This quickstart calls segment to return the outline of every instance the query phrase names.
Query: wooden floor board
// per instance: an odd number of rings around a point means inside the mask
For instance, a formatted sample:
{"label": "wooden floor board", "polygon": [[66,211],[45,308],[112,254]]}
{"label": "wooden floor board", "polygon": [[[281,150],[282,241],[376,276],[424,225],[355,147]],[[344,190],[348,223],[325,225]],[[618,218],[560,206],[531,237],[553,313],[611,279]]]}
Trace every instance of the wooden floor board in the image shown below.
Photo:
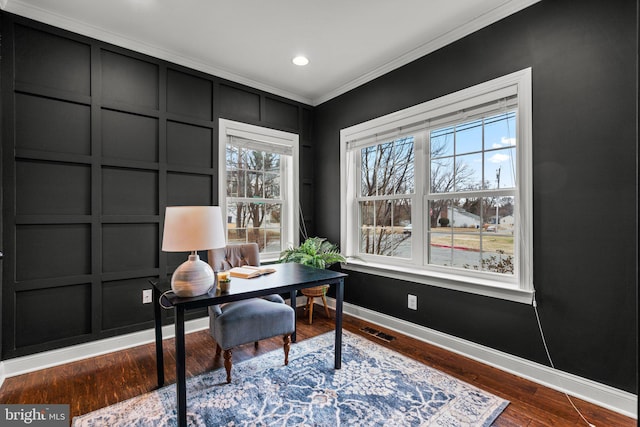
{"label": "wooden floor board", "polygon": [[[6,379],[0,390],[0,403],[57,404],[70,404],[71,417],[83,414],[156,389],[155,350],[153,343]],[[357,334],[510,401],[510,403],[493,425],[499,427],[587,426],[574,410],[564,394],[473,360],[346,315],[343,324],[344,329]],[[215,343],[206,330],[186,335],[187,375],[192,376],[223,367],[222,357],[215,357]],[[572,400],[591,423],[598,427],[618,427],[637,426],[636,420],[578,399]],[[321,311],[316,311],[313,324],[309,326],[301,310],[298,314],[297,335],[299,341],[333,330],[335,324]],[[233,350],[233,359],[236,363],[266,352],[282,348],[281,337],[261,342],[257,350],[251,343]],[[172,338],[164,342],[165,376],[167,384],[175,383],[175,361]],[[366,326],[393,336],[393,340],[387,342],[360,330]]]}

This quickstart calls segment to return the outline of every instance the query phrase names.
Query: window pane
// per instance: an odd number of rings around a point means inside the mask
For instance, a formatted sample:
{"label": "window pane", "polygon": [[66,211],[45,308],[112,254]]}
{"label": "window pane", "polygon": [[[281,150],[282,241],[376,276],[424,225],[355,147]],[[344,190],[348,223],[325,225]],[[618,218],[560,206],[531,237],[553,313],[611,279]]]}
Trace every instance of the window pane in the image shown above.
{"label": "window pane", "polygon": [[227,145],[226,150],[226,164],[227,170],[233,170],[239,167],[239,148]]}
{"label": "window pane", "polygon": [[[508,188],[514,188],[515,186],[516,163],[515,152],[515,148],[509,148],[492,151],[485,153],[485,170],[486,178],[485,182],[488,189]],[[493,171],[495,171],[495,175],[491,176]]]}
{"label": "window pane", "polygon": [[265,153],[264,158],[264,172],[270,172],[278,174],[280,173],[280,167],[281,155],[274,153]]}
{"label": "window pane", "polygon": [[228,204],[227,211],[227,230],[246,228],[247,221],[248,217],[248,213],[245,204],[241,202],[232,202]]}
{"label": "window pane", "polygon": [[466,210],[461,204],[461,200],[457,200],[454,206],[448,209],[448,217],[450,221],[449,226],[458,229],[473,229],[475,230],[480,228],[482,224],[482,221],[480,216]]}
{"label": "window pane", "polygon": [[454,176],[454,164],[452,156],[447,158],[433,159],[430,165],[430,178],[431,184],[430,188],[432,193],[445,193],[453,190]]}
{"label": "window pane", "polygon": [[468,155],[456,156],[455,165],[455,179],[453,191],[463,191],[482,188],[482,153],[477,153]]}
{"label": "window pane", "polygon": [[454,200],[431,200],[429,204],[430,219],[428,227],[428,236],[427,245],[428,263],[443,266],[451,266],[453,262],[453,256],[452,252],[453,246],[452,235],[452,231],[450,227],[452,212],[451,208],[454,204]]}
{"label": "window pane", "polygon": [[429,228],[431,229],[439,227],[447,227],[450,221],[449,218],[449,208],[452,202],[451,200],[433,200],[429,202],[429,216],[430,214]]}
{"label": "window pane", "polygon": [[484,146],[486,150],[508,147],[516,147],[516,134],[515,111],[502,114],[496,115],[485,119],[485,142]]}
{"label": "window pane", "polygon": [[265,231],[264,238],[264,252],[280,252],[283,250],[281,242],[282,226],[281,222],[282,206],[281,204],[265,204],[265,215],[263,221],[263,227]]}
{"label": "window pane", "polygon": [[378,240],[377,249],[377,254],[392,257],[411,258],[411,234],[404,234],[400,228],[386,227],[381,227],[376,229],[377,233],[376,238]]}
{"label": "window pane", "polygon": [[497,252],[483,252],[482,257],[482,271],[504,274],[513,275],[514,273],[514,256],[499,251]]}
{"label": "window pane", "polygon": [[361,229],[360,234],[360,252],[370,254],[407,258],[411,257],[412,228],[411,223],[411,199],[394,199],[386,201],[370,201],[360,202]]}
{"label": "window pane", "polygon": [[412,254],[412,238],[411,215],[411,199],[398,199],[393,201],[393,216],[392,223],[393,237],[390,242],[389,255],[404,258],[411,258]]}
{"label": "window pane", "polygon": [[393,175],[395,167],[393,156],[393,143],[389,142],[389,143],[380,144],[378,147],[375,168],[375,175],[377,195],[389,195],[393,194]]}
{"label": "window pane", "polygon": [[263,198],[263,174],[258,172],[253,172],[251,171],[247,173],[246,197],[258,197]]}
{"label": "window pane", "polygon": [[480,230],[470,233],[457,233],[454,226],[452,236],[452,266],[460,268],[468,268],[479,265],[481,251],[480,250]]}
{"label": "window pane", "polygon": [[227,196],[232,197],[241,197],[245,195],[240,193],[240,181],[239,177],[241,173],[243,177],[245,172],[237,171],[232,171],[227,172],[226,180],[227,182]]}
{"label": "window pane", "polygon": [[486,224],[483,228],[482,239],[482,270],[496,273],[509,274],[514,275],[514,265],[515,245],[514,230],[515,220],[514,215],[515,201],[515,197],[498,197],[496,198],[486,198],[484,204],[487,208],[487,219]]}
{"label": "window pane", "polygon": [[246,156],[246,168],[250,170],[257,171],[262,171],[263,169],[264,153],[259,151],[251,150],[245,150]]}
{"label": "window pane", "polygon": [[414,137],[407,137],[374,146],[361,149],[361,169],[360,174],[361,184],[360,195],[365,196],[405,194],[415,193],[414,158]]}
{"label": "window pane", "polygon": [[278,252],[282,250],[281,242],[282,226],[281,222],[282,208],[282,204],[248,203],[237,202],[230,204],[227,210],[227,220],[228,242],[254,242],[258,244],[260,252],[271,251]]}
{"label": "window pane", "polygon": [[375,146],[363,148],[361,151],[361,196],[374,196],[376,187],[375,180],[375,167],[376,153],[377,151]]}
{"label": "window pane", "polygon": [[512,233],[515,220],[513,214],[515,210],[515,201],[514,197],[503,196],[505,197],[488,197],[482,199],[482,213],[484,220],[484,227],[486,231],[501,233]]}
{"label": "window pane", "polygon": [[394,155],[392,160],[394,164],[394,171],[392,172],[391,185],[395,194],[410,194],[415,193],[414,158],[414,137],[407,137],[395,141],[394,146]]}
{"label": "window pane", "polygon": [[242,244],[246,243],[246,229],[233,229],[228,231],[228,238],[227,240],[229,244]]}
{"label": "window pane", "polygon": [[458,155],[482,151],[483,147],[483,137],[482,120],[478,120],[462,124],[456,127],[455,132],[455,153]]}
{"label": "window pane", "polygon": [[370,201],[365,201],[359,203],[360,213],[360,222],[361,226],[360,237],[360,252],[368,254],[374,254],[375,252],[374,246],[375,234],[375,227],[374,202]]}
{"label": "window pane", "polygon": [[449,199],[445,200],[434,200],[429,203],[431,217],[429,232],[428,263],[436,265],[463,268],[472,268],[480,265],[482,228],[482,217],[473,212],[474,203],[469,203],[468,199]]}
{"label": "window pane", "polygon": [[283,250],[281,242],[282,241],[281,236],[281,229],[268,229],[264,231],[266,232],[265,239],[265,245],[264,252],[274,252],[279,253]]}
{"label": "window pane", "polygon": [[409,224],[411,219],[411,199],[397,199],[399,200],[379,201],[375,202],[375,255],[394,256],[407,258],[411,258],[411,233],[404,233],[404,224]]}
{"label": "window pane", "polygon": [[264,185],[264,198],[280,198],[280,176],[276,174],[270,173],[266,173],[264,177],[265,180]]}
{"label": "window pane", "polygon": [[437,193],[482,189],[515,188],[516,164],[515,112],[509,112],[478,120],[471,121],[431,132],[430,141],[431,193]]}
{"label": "window pane", "polygon": [[452,236],[450,232],[438,233],[440,232],[433,232],[429,234],[428,259],[429,264],[444,266],[452,266]]}
{"label": "window pane", "polygon": [[398,199],[393,201],[393,217],[392,226],[397,227],[404,227],[412,223],[411,218],[411,199]]}
{"label": "window pane", "polygon": [[246,169],[248,168],[248,150],[247,150],[243,148],[237,148],[238,152],[237,168]]}
{"label": "window pane", "polygon": [[430,139],[430,155],[431,159],[452,156],[454,153],[454,127],[449,127],[447,128],[439,129],[431,132]]}
{"label": "window pane", "polygon": [[227,243],[246,243],[247,239],[246,219],[244,203],[230,203],[227,207]]}

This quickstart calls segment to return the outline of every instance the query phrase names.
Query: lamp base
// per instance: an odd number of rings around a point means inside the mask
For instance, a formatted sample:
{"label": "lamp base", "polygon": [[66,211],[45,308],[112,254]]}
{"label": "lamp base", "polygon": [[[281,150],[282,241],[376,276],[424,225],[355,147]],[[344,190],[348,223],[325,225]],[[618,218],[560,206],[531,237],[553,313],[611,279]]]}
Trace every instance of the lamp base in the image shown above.
{"label": "lamp base", "polygon": [[191,254],[188,259],[176,269],[172,276],[171,283],[171,287],[174,293],[180,297],[192,297],[202,295],[207,293],[212,289],[215,284],[215,277],[212,269],[208,263],[201,261],[198,254]]}

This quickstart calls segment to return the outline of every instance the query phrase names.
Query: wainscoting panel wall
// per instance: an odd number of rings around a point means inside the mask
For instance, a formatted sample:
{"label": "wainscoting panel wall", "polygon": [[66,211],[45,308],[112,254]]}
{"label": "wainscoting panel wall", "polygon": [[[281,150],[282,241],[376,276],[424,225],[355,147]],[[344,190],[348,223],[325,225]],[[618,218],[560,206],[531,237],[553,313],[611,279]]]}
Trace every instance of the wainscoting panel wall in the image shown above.
{"label": "wainscoting panel wall", "polygon": [[[4,252],[2,286],[2,360],[152,327],[152,304],[142,305],[142,290],[150,287],[147,280],[167,276],[186,258],[186,254],[167,254],[160,251],[164,210],[167,205],[210,205],[218,203],[218,119],[222,117],[300,134],[301,146],[301,187],[303,211],[311,215],[313,185],[311,130],[313,111],[311,107],[219,78],[2,12],[2,185],[4,209],[1,246]],[[206,315],[206,310],[190,313],[190,318]],[[312,227],[311,216],[304,217],[308,231]]]}

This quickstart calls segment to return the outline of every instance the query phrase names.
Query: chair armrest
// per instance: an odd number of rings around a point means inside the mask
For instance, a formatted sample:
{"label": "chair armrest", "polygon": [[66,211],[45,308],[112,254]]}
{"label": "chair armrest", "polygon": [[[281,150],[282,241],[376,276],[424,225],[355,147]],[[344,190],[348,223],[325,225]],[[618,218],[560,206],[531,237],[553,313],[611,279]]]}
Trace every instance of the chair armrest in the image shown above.
{"label": "chair armrest", "polygon": [[276,294],[270,294],[272,295],[267,295],[262,297],[263,299],[276,303],[283,303],[285,302],[283,298],[280,295]]}

